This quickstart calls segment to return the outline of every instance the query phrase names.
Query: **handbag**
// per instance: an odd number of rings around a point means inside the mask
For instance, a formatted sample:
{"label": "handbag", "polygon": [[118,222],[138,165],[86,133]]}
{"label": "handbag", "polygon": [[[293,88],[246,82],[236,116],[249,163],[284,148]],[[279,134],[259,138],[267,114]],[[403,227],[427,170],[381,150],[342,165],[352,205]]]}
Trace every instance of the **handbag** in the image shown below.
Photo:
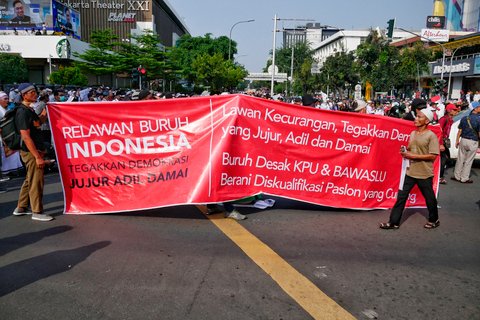
{"label": "handbag", "polygon": [[450,138],[443,138],[443,144],[446,149],[449,149],[451,147],[451,143]]}

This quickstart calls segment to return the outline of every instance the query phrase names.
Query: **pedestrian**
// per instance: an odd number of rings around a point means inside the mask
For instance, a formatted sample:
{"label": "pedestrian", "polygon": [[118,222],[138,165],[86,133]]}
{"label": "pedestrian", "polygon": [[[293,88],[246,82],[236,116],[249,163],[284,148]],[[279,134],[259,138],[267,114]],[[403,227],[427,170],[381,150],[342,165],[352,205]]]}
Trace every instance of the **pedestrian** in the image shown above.
{"label": "pedestrian", "polygon": [[[8,172],[18,171],[18,169],[24,167],[20,160],[19,152],[16,152],[9,149],[5,149],[0,138],[0,150],[1,148],[0,162],[1,174],[0,181],[5,181],[9,180],[9,176],[3,176],[4,173],[10,173]],[[8,110],[9,102],[9,98],[5,92],[0,92],[0,118],[3,118],[5,114]]]}
{"label": "pedestrian", "polygon": [[138,98],[138,100],[150,100],[152,99],[152,95],[150,91],[148,90],[143,90],[139,93]]}
{"label": "pedestrian", "polygon": [[306,106],[315,107],[316,101],[310,94],[306,94],[302,96],[302,102],[303,106]]}
{"label": "pedestrian", "polygon": [[[31,105],[37,101],[37,90],[31,83],[22,83],[18,88],[23,99],[21,106],[17,111],[15,119],[17,127],[20,131],[22,138],[24,142],[19,153],[25,165],[27,174],[24,182],[21,188],[17,207],[12,214],[19,216],[27,214],[31,214],[33,220],[44,221],[49,221],[54,218],[43,213],[43,205],[44,173],[45,162],[43,158],[45,151],[43,136],[40,126],[46,120],[47,116],[46,109],[39,115],[36,114]],[[31,209],[27,208],[30,204]]]}
{"label": "pedestrian", "polygon": [[469,178],[472,165],[479,145],[478,146],[480,127],[480,103],[476,101],[472,103],[473,109],[466,117],[462,118],[458,127],[458,134],[457,134],[455,147],[458,148],[458,156],[454,172],[454,176],[451,177],[452,180],[464,183],[473,183],[473,181]]}
{"label": "pedestrian", "polygon": [[223,205],[225,210],[223,210],[216,204],[208,204],[207,206],[207,210],[205,214],[209,215],[212,214],[221,213],[225,212],[225,218],[228,218],[233,219],[239,221],[247,219],[247,216],[243,215],[236,210],[231,202],[224,202]]}
{"label": "pedestrian", "polygon": [[441,164],[440,179],[439,184],[445,184],[447,183],[444,177],[446,166],[447,159],[450,158],[450,153],[449,149],[451,146],[451,142],[449,138],[452,124],[453,124],[453,116],[455,116],[459,110],[454,104],[448,104],[445,110],[446,114],[439,120],[439,124],[442,131],[443,149],[440,145],[441,157]]}
{"label": "pedestrian", "polygon": [[366,114],[367,112],[367,103],[365,101],[361,100],[356,100],[353,105],[356,106],[354,110],[354,111],[359,113]]}
{"label": "pedestrian", "polygon": [[422,99],[417,98],[412,101],[411,106],[410,113],[409,111],[403,119],[406,120],[414,121],[416,117],[418,111],[423,109],[427,107],[426,105],[426,101],[425,101]]}
{"label": "pedestrian", "polygon": [[[3,117],[7,109],[9,103],[9,99],[8,95],[4,92],[0,90],[0,118],[4,118]],[[0,145],[1,149],[0,152],[2,153],[0,156],[0,170],[2,167],[2,160],[4,151],[3,148],[3,143],[1,137],[0,138]],[[5,193],[9,190],[4,188],[0,188],[0,194]],[[1,174],[1,169],[0,172],[0,183],[9,179],[4,180],[3,176]]]}
{"label": "pedestrian", "polygon": [[428,129],[428,125],[433,119],[433,113],[429,110],[423,109],[418,112],[414,122],[417,129],[411,133],[408,146],[406,149],[402,146],[400,153],[404,159],[408,159],[410,163],[405,176],[403,186],[398,192],[397,200],[391,211],[389,222],[380,224],[380,228],[385,229],[398,229],[404,208],[410,192],[417,184],[425,200],[429,213],[428,222],[423,226],[428,229],[432,229],[439,226],[437,202],[433,186],[433,162],[439,154],[439,143],[436,135]]}

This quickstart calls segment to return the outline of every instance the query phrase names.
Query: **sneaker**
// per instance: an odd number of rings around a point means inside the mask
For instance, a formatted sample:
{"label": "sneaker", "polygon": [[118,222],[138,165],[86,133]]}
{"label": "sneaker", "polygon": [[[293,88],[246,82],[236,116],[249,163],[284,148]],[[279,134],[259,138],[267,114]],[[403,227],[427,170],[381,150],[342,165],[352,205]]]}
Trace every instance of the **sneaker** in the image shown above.
{"label": "sneaker", "polygon": [[0,188],[0,194],[6,193],[8,190],[3,188]]}
{"label": "sneaker", "polygon": [[45,221],[50,221],[54,219],[53,217],[42,213],[38,214],[37,213],[33,213],[32,216],[32,220]]}
{"label": "sneaker", "polygon": [[217,205],[213,206],[215,207],[209,208],[207,207],[206,213],[204,214],[208,215],[212,214],[223,213],[224,211]]}
{"label": "sneaker", "polygon": [[11,179],[7,176],[3,176],[0,178],[0,182],[8,181]]}
{"label": "sneaker", "polygon": [[33,212],[28,208],[21,209],[17,207],[17,209],[16,207],[13,213],[13,215],[18,216],[24,215],[27,214],[32,214]]}
{"label": "sneaker", "polygon": [[234,210],[230,212],[226,212],[225,214],[225,218],[230,218],[238,221],[247,219],[247,216],[241,214],[237,211],[234,208]]}

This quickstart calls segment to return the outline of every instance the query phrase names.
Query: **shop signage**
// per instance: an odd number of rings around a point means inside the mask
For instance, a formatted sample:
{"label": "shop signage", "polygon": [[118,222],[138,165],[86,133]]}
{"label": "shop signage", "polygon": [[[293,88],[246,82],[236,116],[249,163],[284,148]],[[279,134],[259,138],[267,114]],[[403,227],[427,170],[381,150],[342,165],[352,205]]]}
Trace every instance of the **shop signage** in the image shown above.
{"label": "shop signage", "polygon": [[480,57],[476,57],[475,59],[474,66],[474,74],[480,74]]}
{"label": "shop signage", "polygon": [[427,18],[427,22],[426,27],[430,29],[435,28],[439,29],[443,29],[445,26],[445,16],[428,16]]}
{"label": "shop signage", "polygon": [[449,30],[428,29],[422,29],[421,38],[422,41],[431,41],[444,42],[448,42],[449,40]]}
{"label": "shop signage", "polygon": [[[125,9],[125,3],[120,3],[117,1],[110,1],[112,2],[93,0],[82,0],[78,2],[72,2],[71,0],[67,0],[60,3],[72,8],[77,9],[81,8],[86,9],[92,8],[93,9],[116,9],[118,10]],[[128,8],[127,6],[126,10],[141,11],[149,11],[149,1],[134,1],[128,0],[127,2]]]}
{"label": "shop signage", "polygon": [[136,15],[136,13],[120,13],[110,12],[109,15],[108,21],[130,22],[134,22],[134,19]]}
{"label": "shop signage", "polygon": [[68,39],[63,39],[58,42],[56,46],[56,52],[59,58],[64,58],[69,59],[71,55],[71,47],[69,42]]}
{"label": "shop signage", "polygon": [[[456,73],[460,73],[467,72],[471,69],[471,65],[472,64],[464,62],[466,63],[461,63],[453,65],[452,66],[448,65],[443,66],[443,73],[451,73],[449,72]],[[433,73],[436,74],[441,74],[442,72],[442,65],[438,65],[434,67],[434,69]]]}
{"label": "shop signage", "polygon": [[3,52],[10,51],[11,49],[10,45],[6,43],[0,43],[0,51]]}

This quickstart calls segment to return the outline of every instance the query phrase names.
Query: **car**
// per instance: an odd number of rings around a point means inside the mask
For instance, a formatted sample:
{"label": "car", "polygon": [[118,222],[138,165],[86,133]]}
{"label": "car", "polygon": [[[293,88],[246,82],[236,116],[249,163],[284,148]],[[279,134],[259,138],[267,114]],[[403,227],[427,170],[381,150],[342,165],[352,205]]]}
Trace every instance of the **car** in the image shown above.
{"label": "car", "polygon": [[[451,147],[449,148],[450,154],[450,159],[457,159],[458,157],[458,149],[455,145],[456,139],[458,132],[458,127],[460,123],[460,120],[468,115],[471,111],[472,110],[464,110],[459,113],[455,116],[453,118],[454,123],[453,123],[450,131],[449,138],[451,142]],[[480,148],[478,148],[475,156],[475,160],[480,160]]]}

